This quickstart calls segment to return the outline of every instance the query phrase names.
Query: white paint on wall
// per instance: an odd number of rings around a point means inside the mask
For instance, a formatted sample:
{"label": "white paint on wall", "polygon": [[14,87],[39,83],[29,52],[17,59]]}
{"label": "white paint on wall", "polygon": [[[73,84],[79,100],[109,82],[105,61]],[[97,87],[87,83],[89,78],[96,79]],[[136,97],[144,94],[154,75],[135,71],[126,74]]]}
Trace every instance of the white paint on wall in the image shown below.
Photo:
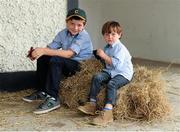
{"label": "white paint on wall", "polygon": [[45,47],[49,43],[50,43],[59,30],[65,27],[65,20],[67,8],[67,0],[0,0],[0,72],[19,71],[35,70],[36,66],[35,62],[33,62],[26,58],[27,52],[31,46],[37,47],[38,46]]}
{"label": "white paint on wall", "polygon": [[123,28],[124,34],[122,38],[123,43],[127,46],[134,58],[135,57],[160,61],[169,62],[180,63],[180,12],[180,0],[79,0],[80,7],[86,10],[88,18],[88,22],[87,29],[90,33],[91,37],[92,37],[95,48],[102,47],[104,43],[102,40],[101,32],[101,28],[104,23],[109,20],[114,20],[119,21]]}

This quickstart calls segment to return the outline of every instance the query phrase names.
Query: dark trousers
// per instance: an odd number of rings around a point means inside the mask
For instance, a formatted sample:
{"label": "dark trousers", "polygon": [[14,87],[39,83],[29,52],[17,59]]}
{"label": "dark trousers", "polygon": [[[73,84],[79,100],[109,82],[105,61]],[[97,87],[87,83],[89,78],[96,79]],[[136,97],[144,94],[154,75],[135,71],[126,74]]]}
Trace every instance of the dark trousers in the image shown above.
{"label": "dark trousers", "polygon": [[121,87],[127,84],[128,82],[129,84],[129,80],[128,80],[124,77],[121,75],[116,75],[115,77],[111,78],[111,77],[108,73],[104,72],[101,72],[93,76],[91,84],[91,90],[90,88],[89,98],[91,98],[97,100],[96,98],[101,89],[101,85],[105,83],[106,85],[107,83],[106,92],[105,104],[110,104],[115,105],[116,98],[117,94],[117,90]]}
{"label": "dark trousers", "polygon": [[37,87],[38,91],[43,91],[50,95],[51,96],[55,98],[57,98],[59,97],[58,94],[60,82],[63,78],[65,76],[67,77],[73,75],[78,71],[80,70],[80,65],[78,61],[73,60],[66,58],[54,56],[55,57],[45,56],[41,56],[37,61],[37,69],[36,73],[37,81]]}

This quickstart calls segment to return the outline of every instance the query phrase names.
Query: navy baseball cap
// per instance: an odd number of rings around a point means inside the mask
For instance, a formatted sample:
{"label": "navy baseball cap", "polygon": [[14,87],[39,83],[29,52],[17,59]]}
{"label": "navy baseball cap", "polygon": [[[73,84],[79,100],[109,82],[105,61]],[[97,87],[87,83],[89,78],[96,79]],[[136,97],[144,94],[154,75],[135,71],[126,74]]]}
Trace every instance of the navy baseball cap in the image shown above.
{"label": "navy baseball cap", "polygon": [[85,11],[79,8],[75,8],[69,11],[68,12],[67,17],[66,15],[66,20],[70,19],[71,17],[76,16],[80,18],[81,18],[81,19],[86,21],[87,17],[86,19],[86,15]]}

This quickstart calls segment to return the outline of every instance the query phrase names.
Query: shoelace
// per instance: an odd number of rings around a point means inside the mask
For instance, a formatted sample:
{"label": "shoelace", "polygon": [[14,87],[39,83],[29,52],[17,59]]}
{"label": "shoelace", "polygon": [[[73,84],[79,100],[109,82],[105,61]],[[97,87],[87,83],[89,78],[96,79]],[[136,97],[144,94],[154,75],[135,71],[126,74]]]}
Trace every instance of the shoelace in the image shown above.
{"label": "shoelace", "polygon": [[41,107],[44,106],[47,102],[49,100],[50,96],[47,96],[44,102],[42,102],[39,106],[39,108],[43,108]]}
{"label": "shoelace", "polygon": [[96,115],[100,115],[104,116],[104,111],[98,110],[96,110],[95,113]]}
{"label": "shoelace", "polygon": [[103,117],[104,117],[105,113],[104,111],[97,110],[95,113],[95,114],[100,116]]}

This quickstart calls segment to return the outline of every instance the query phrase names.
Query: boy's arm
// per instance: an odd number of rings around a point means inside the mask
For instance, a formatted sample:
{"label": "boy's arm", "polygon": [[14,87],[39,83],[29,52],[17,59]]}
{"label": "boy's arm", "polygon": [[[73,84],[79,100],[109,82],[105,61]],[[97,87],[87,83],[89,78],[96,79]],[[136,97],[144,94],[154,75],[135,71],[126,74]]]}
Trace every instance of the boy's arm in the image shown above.
{"label": "boy's arm", "polygon": [[36,59],[37,59],[43,55],[52,56],[58,56],[66,58],[70,58],[75,54],[72,50],[68,49],[70,50],[60,50],[56,49],[44,48],[35,48],[33,52],[32,53],[32,57]]}
{"label": "boy's arm", "polygon": [[112,61],[111,56],[110,58],[107,54],[106,55],[102,49],[97,49],[97,55],[101,57],[101,59],[103,59],[104,60],[106,64],[112,65]]}
{"label": "boy's arm", "polygon": [[48,48],[55,49],[60,49],[62,46],[62,38],[64,33],[64,29],[63,31],[59,32],[55,37],[51,43],[47,45]]}

